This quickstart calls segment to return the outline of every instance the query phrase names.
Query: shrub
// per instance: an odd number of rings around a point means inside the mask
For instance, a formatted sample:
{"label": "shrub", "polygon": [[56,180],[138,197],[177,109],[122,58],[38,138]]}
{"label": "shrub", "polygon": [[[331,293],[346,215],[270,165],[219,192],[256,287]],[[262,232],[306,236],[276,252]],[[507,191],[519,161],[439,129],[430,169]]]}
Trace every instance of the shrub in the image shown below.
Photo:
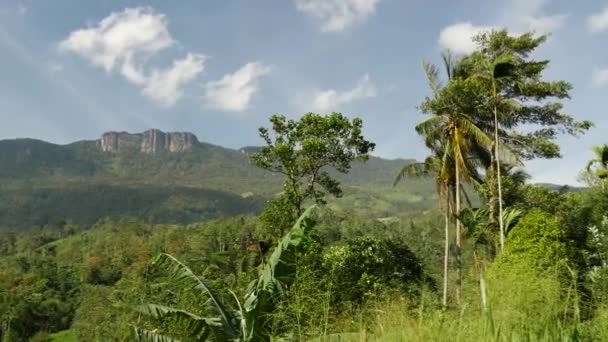
{"label": "shrub", "polygon": [[495,320],[500,325],[500,329],[512,330],[516,327],[523,327],[533,335],[537,335],[547,328],[545,322],[558,325],[566,317],[570,318],[579,313],[578,292],[576,286],[576,275],[569,273],[572,253],[564,232],[560,220],[543,211],[532,211],[522,218],[510,234],[505,251],[495,261],[488,271],[491,304]]}
{"label": "shrub", "polygon": [[334,288],[339,290],[333,292],[332,302],[352,302],[361,303],[364,299],[375,296],[381,290],[386,288],[399,290],[411,294],[416,294],[420,284],[427,281],[421,262],[405,244],[399,241],[391,240],[381,240],[373,238],[359,238],[348,242],[344,245],[331,247],[325,254],[323,262]]}

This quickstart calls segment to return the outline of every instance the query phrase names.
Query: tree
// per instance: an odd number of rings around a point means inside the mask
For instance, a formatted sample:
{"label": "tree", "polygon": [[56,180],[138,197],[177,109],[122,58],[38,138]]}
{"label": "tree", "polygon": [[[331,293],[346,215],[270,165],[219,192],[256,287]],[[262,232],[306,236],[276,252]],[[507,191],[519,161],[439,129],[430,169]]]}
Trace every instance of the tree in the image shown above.
{"label": "tree", "polygon": [[448,83],[443,86],[439,80],[437,67],[425,62],[424,67],[429,84],[433,92],[433,96],[426,98],[419,108],[423,113],[432,115],[427,119],[422,121],[416,127],[417,132],[424,137],[426,145],[431,149],[442,151],[442,156],[444,167],[449,167],[448,173],[453,174],[448,185],[455,188],[451,193],[453,197],[456,226],[456,258],[457,276],[456,299],[460,305],[461,281],[462,277],[461,254],[462,225],[458,217],[461,207],[461,182],[478,182],[480,177],[477,171],[481,165],[472,153],[478,150],[489,150],[491,145],[491,138],[475,124],[467,111],[469,107],[466,101],[472,97],[462,92],[468,88],[463,87],[463,81],[459,76],[461,71],[449,53],[444,53],[443,59],[448,79]]}
{"label": "tree", "polygon": [[[474,110],[471,114],[476,125],[486,132],[494,136],[494,147],[489,165],[489,174],[496,179],[497,193],[492,196],[490,207],[493,221],[499,221],[501,248],[504,248],[504,225],[502,221],[502,201],[501,162],[505,157],[500,150],[501,143],[516,154],[518,159],[549,158],[560,158],[560,150],[555,140],[559,133],[567,133],[575,136],[583,133],[591,127],[592,123],[588,121],[577,121],[571,116],[562,112],[563,106],[560,100],[569,98],[570,84],[565,81],[544,81],[542,76],[549,63],[548,59],[539,61],[530,58],[530,54],[546,41],[547,35],[535,37],[533,33],[526,33],[519,36],[510,36],[505,30],[480,33],[474,39],[478,46],[478,50],[462,59],[458,66],[461,71],[461,77],[467,80],[467,86],[475,91]],[[517,129],[523,127],[539,127],[522,132]],[[496,213],[495,202],[499,208]]]}
{"label": "tree", "polygon": [[432,175],[435,177],[436,188],[439,198],[440,205],[444,210],[444,221],[445,225],[444,240],[444,255],[443,276],[442,299],[442,305],[446,308],[448,299],[449,263],[449,234],[450,218],[452,210],[451,199],[452,188],[450,186],[453,174],[448,163],[449,161],[445,152],[435,148],[433,155],[426,158],[424,162],[405,165],[395,179],[394,185],[395,185],[407,178],[414,177],[426,177]]}
{"label": "tree", "polygon": [[328,173],[328,168],[332,168],[344,174],[349,171],[351,162],[358,160],[367,161],[370,152],[375,148],[375,144],[366,140],[362,135],[362,120],[358,118],[351,120],[339,113],[335,113],[325,116],[312,113],[307,113],[297,121],[288,119],[281,115],[274,115],[270,118],[273,134],[268,129],[263,127],[259,129],[260,135],[267,145],[250,157],[256,165],[270,171],[280,173],[286,177],[283,189],[283,195],[292,208],[293,218],[301,215],[304,202],[309,199],[313,199],[317,204],[324,204],[326,192],[339,198],[342,194],[339,182]]}

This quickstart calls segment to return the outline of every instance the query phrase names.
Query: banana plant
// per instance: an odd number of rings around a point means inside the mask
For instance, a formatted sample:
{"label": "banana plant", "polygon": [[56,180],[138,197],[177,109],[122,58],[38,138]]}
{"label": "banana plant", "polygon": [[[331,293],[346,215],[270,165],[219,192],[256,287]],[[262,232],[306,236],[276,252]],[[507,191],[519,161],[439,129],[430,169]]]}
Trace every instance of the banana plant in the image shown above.
{"label": "banana plant", "polygon": [[[203,317],[195,313],[180,309],[157,304],[146,304],[133,307],[136,311],[146,316],[175,324],[181,335],[188,336],[188,340],[199,341],[270,341],[270,333],[271,315],[294,279],[296,255],[307,235],[315,224],[311,217],[314,205],[304,212],[285,236],[281,239],[268,260],[260,266],[258,279],[249,284],[242,306],[235,293],[231,292],[237,309],[228,308],[215,288],[206,280],[196,275],[191,269],[171,255],[162,252],[155,260],[154,264],[166,270],[175,284],[185,290],[193,291],[206,299],[213,316]],[[160,329],[147,330],[136,327],[135,334],[137,341],[148,342],[173,342],[178,340],[166,334]]]}

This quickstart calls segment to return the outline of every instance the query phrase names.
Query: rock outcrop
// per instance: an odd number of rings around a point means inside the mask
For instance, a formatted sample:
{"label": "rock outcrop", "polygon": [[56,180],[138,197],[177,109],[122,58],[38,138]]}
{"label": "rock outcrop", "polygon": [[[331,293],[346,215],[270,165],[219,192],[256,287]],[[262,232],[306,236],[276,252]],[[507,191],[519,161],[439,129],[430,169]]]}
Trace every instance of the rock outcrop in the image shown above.
{"label": "rock outcrop", "polygon": [[105,132],[98,141],[99,148],[104,152],[116,153],[117,152],[139,152],[149,154],[154,154],[164,152],[169,152],[173,153],[190,151],[198,143],[198,139],[194,134],[186,132],[172,132],[166,133],[156,129],[152,129],[141,133],[133,134],[125,132]]}

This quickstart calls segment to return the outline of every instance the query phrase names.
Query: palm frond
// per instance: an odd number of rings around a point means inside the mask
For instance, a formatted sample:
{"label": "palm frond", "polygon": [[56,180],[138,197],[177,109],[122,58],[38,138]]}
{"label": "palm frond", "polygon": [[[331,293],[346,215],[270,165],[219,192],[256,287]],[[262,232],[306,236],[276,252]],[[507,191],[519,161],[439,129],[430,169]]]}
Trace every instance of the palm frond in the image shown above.
{"label": "palm frond", "polygon": [[393,186],[396,186],[400,182],[407,178],[414,177],[420,177],[424,176],[429,175],[431,171],[428,164],[425,162],[417,163],[405,165],[400,171],[394,181]]}
{"label": "palm frond", "polygon": [[218,293],[208,282],[195,275],[193,271],[188,267],[171,255],[166,253],[160,253],[153,263],[169,271],[173,279],[183,286],[189,289],[201,291],[203,294],[207,295],[213,304],[215,309],[225,323],[229,325],[230,324],[230,320],[228,316],[228,312],[224,306]]}
{"label": "palm frond", "polygon": [[151,331],[143,329],[138,328],[134,328],[135,337],[136,341],[141,342],[179,342],[179,340],[160,334],[155,331]]}
{"label": "palm frond", "polygon": [[596,159],[592,159],[594,160],[590,160],[587,165],[586,168],[587,171],[591,171],[594,165],[599,163],[600,162]]}
{"label": "palm frond", "polygon": [[248,322],[247,330],[247,336],[254,338],[261,338],[268,334],[268,329],[266,325],[268,322],[268,315],[272,312],[276,302],[276,298],[284,294],[284,288],[290,284],[295,274],[295,263],[296,253],[300,245],[304,240],[307,234],[313,226],[312,213],[316,206],[311,206],[299,217],[297,221],[287,234],[281,239],[271,255],[268,261],[264,263],[261,271],[258,280],[251,283],[247,292],[244,305],[244,313]]}
{"label": "palm frond", "polygon": [[520,210],[515,208],[508,208],[503,211],[503,219],[505,230],[505,234],[508,234],[513,227],[517,224],[517,222],[523,214],[523,211]]}
{"label": "palm frond", "polygon": [[487,149],[491,149],[493,141],[491,137],[487,133],[482,130],[476,125],[467,117],[465,115],[459,114],[454,118],[458,126],[470,137],[473,142],[483,148]]}
{"label": "palm frond", "polygon": [[425,61],[423,63],[423,68],[429,85],[431,89],[435,95],[438,94],[442,86],[442,85],[439,79],[439,75],[438,68],[433,64],[429,62]]}
{"label": "palm frond", "polygon": [[202,317],[187,311],[157,304],[145,304],[143,305],[135,306],[134,310],[145,315],[158,319],[171,319],[175,322],[190,336],[201,336],[213,331],[215,335],[224,335],[224,328],[220,317],[210,318]]}
{"label": "palm frond", "polygon": [[442,51],[441,56],[442,60],[444,64],[444,68],[445,68],[448,79],[452,79],[455,75],[454,74],[455,64],[454,62],[452,53],[448,50],[447,50],[443,52]]}
{"label": "palm frond", "polygon": [[415,127],[417,133],[423,136],[427,136],[436,132],[440,132],[441,124],[444,119],[441,115],[433,115],[428,118],[418,123]]}

